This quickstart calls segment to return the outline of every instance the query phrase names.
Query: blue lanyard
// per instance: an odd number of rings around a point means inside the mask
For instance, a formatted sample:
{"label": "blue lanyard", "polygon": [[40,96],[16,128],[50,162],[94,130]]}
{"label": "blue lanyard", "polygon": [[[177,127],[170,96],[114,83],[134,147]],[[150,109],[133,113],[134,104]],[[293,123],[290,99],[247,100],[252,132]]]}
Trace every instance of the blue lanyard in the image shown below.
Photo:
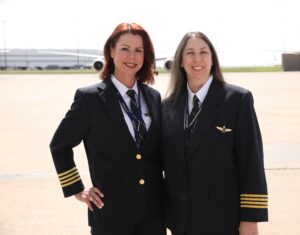
{"label": "blue lanyard", "polygon": [[141,120],[142,116],[140,96],[140,89],[138,89],[138,117],[135,116],[130,110],[125,102],[123,98],[117,89],[116,88],[116,92],[120,102],[123,108],[132,121],[134,120],[136,121]]}
{"label": "blue lanyard", "polygon": [[[142,118],[141,103],[141,99],[140,90],[138,86],[138,117],[135,116],[130,110],[125,102],[123,98],[116,87],[113,85],[115,89],[117,95],[120,103],[122,107],[130,119],[134,127],[135,125],[136,127],[136,123],[138,123],[138,119],[143,120]],[[135,136],[139,135],[138,134],[137,129],[139,127],[133,128],[134,130]]]}

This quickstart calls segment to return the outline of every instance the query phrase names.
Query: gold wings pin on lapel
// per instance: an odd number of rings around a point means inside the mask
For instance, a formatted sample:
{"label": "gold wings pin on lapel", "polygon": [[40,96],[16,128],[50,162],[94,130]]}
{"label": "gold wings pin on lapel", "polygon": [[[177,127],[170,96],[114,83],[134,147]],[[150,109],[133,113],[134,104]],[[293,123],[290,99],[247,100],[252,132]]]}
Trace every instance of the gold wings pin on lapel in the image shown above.
{"label": "gold wings pin on lapel", "polygon": [[216,125],[216,129],[222,132],[223,133],[231,132],[233,130],[225,127],[227,126],[225,126],[221,127],[217,126]]}

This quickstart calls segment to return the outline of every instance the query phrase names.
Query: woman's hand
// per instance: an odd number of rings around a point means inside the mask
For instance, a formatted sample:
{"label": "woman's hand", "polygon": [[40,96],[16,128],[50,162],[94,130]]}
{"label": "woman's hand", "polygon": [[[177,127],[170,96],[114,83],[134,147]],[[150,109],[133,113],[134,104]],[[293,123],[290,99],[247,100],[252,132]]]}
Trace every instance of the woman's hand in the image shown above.
{"label": "woman's hand", "polygon": [[102,199],[104,196],[102,192],[97,188],[95,187],[91,187],[90,189],[82,191],[82,192],[75,194],[76,199],[87,204],[88,208],[92,211],[93,211],[92,203],[94,203],[100,210],[104,205]]}
{"label": "woman's hand", "polygon": [[240,222],[239,230],[239,234],[242,235],[258,235],[258,227],[257,222]]}

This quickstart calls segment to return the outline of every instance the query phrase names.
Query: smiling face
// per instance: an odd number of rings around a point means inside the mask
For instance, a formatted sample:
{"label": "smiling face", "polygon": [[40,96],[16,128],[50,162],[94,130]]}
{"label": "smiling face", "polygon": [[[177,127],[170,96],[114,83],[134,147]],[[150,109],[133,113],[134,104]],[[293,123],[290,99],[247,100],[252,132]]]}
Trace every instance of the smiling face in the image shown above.
{"label": "smiling face", "polygon": [[188,84],[192,90],[199,90],[202,86],[208,79],[211,73],[211,68],[213,64],[212,59],[212,54],[210,49],[207,43],[203,39],[196,37],[191,37],[188,41],[183,51],[182,58],[182,63],[181,65],[184,69],[187,75]]}
{"label": "smiling face", "polygon": [[113,59],[115,67],[114,76],[118,79],[126,78],[135,79],[136,73],[142,68],[144,60],[144,49],[142,37],[138,35],[135,35],[128,33],[121,35],[118,40],[115,47],[111,49],[111,56]]}

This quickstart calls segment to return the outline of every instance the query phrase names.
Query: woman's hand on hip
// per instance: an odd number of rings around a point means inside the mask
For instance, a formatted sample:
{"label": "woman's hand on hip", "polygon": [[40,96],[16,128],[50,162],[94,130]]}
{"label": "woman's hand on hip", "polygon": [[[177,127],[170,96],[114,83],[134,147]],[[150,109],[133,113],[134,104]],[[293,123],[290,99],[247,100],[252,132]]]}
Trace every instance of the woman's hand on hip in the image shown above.
{"label": "woman's hand on hip", "polygon": [[76,199],[87,204],[88,208],[92,211],[93,211],[92,203],[94,203],[100,210],[104,205],[102,199],[104,196],[102,192],[97,188],[95,187],[91,187],[90,189],[82,191],[82,192],[75,194]]}

